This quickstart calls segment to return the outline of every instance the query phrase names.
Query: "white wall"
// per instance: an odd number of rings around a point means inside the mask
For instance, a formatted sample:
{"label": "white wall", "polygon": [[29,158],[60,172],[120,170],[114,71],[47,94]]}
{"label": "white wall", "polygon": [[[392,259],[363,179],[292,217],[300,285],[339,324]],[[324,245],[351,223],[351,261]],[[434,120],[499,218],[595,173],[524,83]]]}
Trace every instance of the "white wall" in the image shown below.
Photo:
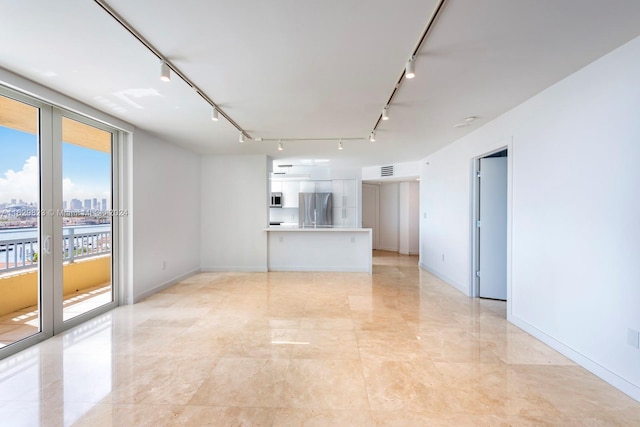
{"label": "white wall", "polygon": [[[415,179],[418,175],[420,171],[419,161],[412,161],[414,162],[409,162],[390,164],[379,166],[373,166],[363,167],[361,172],[362,180],[376,181],[383,182],[390,180],[398,180],[399,178],[408,179]],[[394,173],[392,177],[381,177],[381,166],[394,166]]]}
{"label": "white wall", "polygon": [[139,129],[134,135],[131,150],[131,192],[130,197],[132,221],[131,240],[131,287],[128,302],[136,302],[172,284],[189,275],[199,271],[200,267],[200,201],[200,165],[199,156],[177,146],[158,139]]}
{"label": "white wall", "polygon": [[416,181],[410,181],[399,183],[398,225],[398,231],[399,253],[404,254],[419,254],[419,183]]}
{"label": "white wall", "polygon": [[399,231],[398,227],[399,223],[399,213],[398,209],[399,199],[399,187],[398,182],[380,185],[380,195],[379,228],[378,241],[380,250],[393,251],[397,252],[399,249]]}
{"label": "white wall", "polygon": [[[136,133],[124,147],[124,187],[121,195],[122,209],[128,209],[130,216],[123,218],[121,224],[128,233],[119,261],[126,265],[127,269],[121,269],[124,295],[122,299],[126,304],[138,301],[199,270],[199,245],[200,211],[196,208],[199,204],[199,159],[197,155],[169,143],[160,140],[120,120],[59,93],[0,68],[0,83],[28,93],[50,103],[90,117],[126,131]],[[169,196],[179,198],[180,203],[165,203]],[[179,227],[175,225],[176,219],[182,221]],[[178,252],[173,248],[181,248]]]}
{"label": "white wall", "polygon": [[640,329],[640,245],[640,166],[640,122],[637,117],[640,106],[640,41],[639,37],[553,86],[492,122],[421,161],[421,266],[436,273],[464,292],[469,292],[470,273],[470,199],[472,159],[509,143],[511,216],[510,241],[511,246],[508,312],[510,320],[640,401],[640,350],[627,345],[627,328]]}
{"label": "white wall", "polygon": [[201,160],[201,251],[200,258],[203,271],[267,271],[267,237],[265,229],[268,224],[268,158],[263,155],[229,155],[227,156],[203,156]]}

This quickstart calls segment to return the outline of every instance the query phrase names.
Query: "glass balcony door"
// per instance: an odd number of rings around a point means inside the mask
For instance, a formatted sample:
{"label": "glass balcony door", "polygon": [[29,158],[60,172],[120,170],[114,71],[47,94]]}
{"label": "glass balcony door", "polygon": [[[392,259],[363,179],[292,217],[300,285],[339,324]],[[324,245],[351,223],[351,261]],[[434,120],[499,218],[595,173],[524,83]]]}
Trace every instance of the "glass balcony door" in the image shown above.
{"label": "glass balcony door", "polygon": [[41,187],[43,174],[51,173],[50,164],[41,160],[50,154],[51,138],[43,129],[51,128],[51,111],[49,107],[15,94],[10,97],[0,91],[0,356],[9,347],[23,348],[45,336],[51,336],[53,328],[51,321],[53,306],[42,302],[53,298],[51,282],[46,286],[45,274],[50,275],[51,264],[43,259],[43,252],[51,250],[51,223],[42,213],[44,206],[51,203],[51,194]]}
{"label": "glass balcony door", "polygon": [[118,132],[101,124],[0,87],[0,359],[117,306],[117,288],[114,284],[114,263],[118,213],[114,190]]}
{"label": "glass balcony door", "polygon": [[62,289],[56,289],[58,296],[62,291],[62,318],[65,322],[114,302],[114,295],[112,283],[112,168],[112,149],[114,136],[111,131],[99,128],[96,124],[89,124],[86,120],[63,112],[61,119],[61,137],[60,141],[61,175],[55,174],[56,186],[63,196],[56,198],[62,214],[53,219],[56,232],[63,232],[55,240],[62,245],[53,261],[61,272]]}

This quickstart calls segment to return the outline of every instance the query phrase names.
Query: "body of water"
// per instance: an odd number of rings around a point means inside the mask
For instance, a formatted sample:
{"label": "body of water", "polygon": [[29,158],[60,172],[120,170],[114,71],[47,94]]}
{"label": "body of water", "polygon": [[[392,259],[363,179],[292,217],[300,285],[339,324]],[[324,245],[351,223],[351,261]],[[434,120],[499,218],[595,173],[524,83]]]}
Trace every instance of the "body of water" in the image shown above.
{"label": "body of water", "polygon": [[[28,262],[32,260],[35,254],[39,252],[38,232],[38,228],[25,228],[21,229],[10,229],[0,230],[0,270],[9,267],[7,266],[23,265],[23,259]],[[69,236],[72,228],[75,235],[90,233],[110,233],[111,225],[109,224],[93,225],[66,227],[63,228],[63,236]],[[74,241],[80,246],[90,245],[87,247],[91,248],[92,242],[90,238],[88,242],[82,243],[74,238]],[[30,243],[4,243],[17,240]],[[67,238],[65,241],[65,247],[70,244],[74,246],[76,243],[69,243]],[[100,252],[105,250],[101,248]]]}
{"label": "body of water", "polygon": [[[22,228],[20,229],[8,229],[0,230],[0,244],[4,241],[8,240],[36,238],[38,234],[38,228]],[[101,225],[89,225],[66,227],[63,228],[63,235],[69,235],[69,229],[73,229],[75,234],[101,232],[110,232],[111,224],[103,224]]]}

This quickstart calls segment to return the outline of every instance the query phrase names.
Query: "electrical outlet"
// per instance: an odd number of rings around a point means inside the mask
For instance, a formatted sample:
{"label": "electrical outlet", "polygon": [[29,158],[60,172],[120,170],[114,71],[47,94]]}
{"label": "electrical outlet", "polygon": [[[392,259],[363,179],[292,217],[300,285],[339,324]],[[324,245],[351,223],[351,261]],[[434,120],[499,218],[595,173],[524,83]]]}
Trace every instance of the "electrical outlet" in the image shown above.
{"label": "electrical outlet", "polygon": [[423,218],[426,219],[427,219],[427,214],[425,211],[423,214]]}
{"label": "electrical outlet", "polygon": [[628,331],[628,344],[633,347],[639,349],[640,349],[640,332],[636,330],[629,328]]}

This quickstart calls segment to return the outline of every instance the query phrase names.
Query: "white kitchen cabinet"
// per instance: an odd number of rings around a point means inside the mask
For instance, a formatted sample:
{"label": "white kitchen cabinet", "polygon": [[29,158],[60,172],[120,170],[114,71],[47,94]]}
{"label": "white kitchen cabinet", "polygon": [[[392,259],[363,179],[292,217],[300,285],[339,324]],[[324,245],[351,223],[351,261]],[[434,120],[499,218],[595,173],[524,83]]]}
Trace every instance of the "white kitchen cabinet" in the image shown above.
{"label": "white kitchen cabinet", "polygon": [[309,180],[305,181],[300,181],[300,192],[315,193],[319,193],[332,192],[332,181],[328,180]]}
{"label": "white kitchen cabinet", "polygon": [[282,193],[282,207],[293,208],[298,208],[298,194],[300,191],[300,182],[288,180],[289,181],[271,180],[271,192],[278,192]]}
{"label": "white kitchen cabinet", "polygon": [[331,192],[333,193],[333,207],[350,207],[354,208],[357,207],[357,180],[333,180]]}
{"label": "white kitchen cabinet", "polygon": [[332,181],[326,180],[323,180],[319,181],[315,181],[315,192],[318,193],[327,193],[332,192]]}
{"label": "white kitchen cabinet", "polygon": [[355,228],[357,225],[357,208],[338,207],[334,207],[332,211],[332,223],[333,227]]}
{"label": "white kitchen cabinet", "polygon": [[299,192],[306,193],[311,193],[315,192],[315,182],[307,180],[305,181],[300,181],[299,190]]}
{"label": "white kitchen cabinet", "polygon": [[358,203],[357,180],[332,180],[333,223],[335,227],[357,227],[357,209]]}
{"label": "white kitchen cabinet", "polygon": [[301,192],[300,185],[300,181],[282,181],[282,193],[283,201],[282,208],[298,208],[298,193]]}

